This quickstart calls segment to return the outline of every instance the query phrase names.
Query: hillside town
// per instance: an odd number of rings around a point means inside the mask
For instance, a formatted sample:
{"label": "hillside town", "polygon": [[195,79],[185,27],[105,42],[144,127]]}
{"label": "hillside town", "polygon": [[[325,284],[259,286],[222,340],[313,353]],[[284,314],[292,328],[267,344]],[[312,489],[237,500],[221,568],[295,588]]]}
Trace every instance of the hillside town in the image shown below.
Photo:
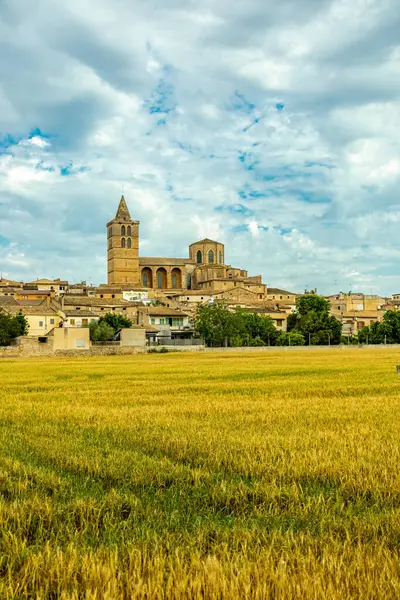
{"label": "hillside town", "polygon": [[[223,304],[231,312],[238,308],[270,318],[278,331],[286,333],[288,318],[296,309],[296,302],[304,295],[317,294],[317,290],[295,291],[266,286],[260,275],[249,275],[247,270],[226,263],[225,248],[223,243],[206,238],[190,244],[187,258],[145,257],[139,256],[139,222],[132,219],[124,196],[122,196],[115,216],[106,226],[107,236],[107,283],[96,286],[62,280],[45,278],[24,282],[0,277],[0,311],[12,317],[22,312],[29,324],[28,337],[36,338],[43,342],[58,329],[73,329],[86,328],[110,313],[127,317],[142,334],[146,344],[196,345],[194,318],[199,305]],[[363,328],[382,321],[386,311],[397,311],[400,306],[400,293],[389,298],[350,291],[338,291],[324,298],[329,301],[330,313],[341,322],[343,336],[353,337]]]}

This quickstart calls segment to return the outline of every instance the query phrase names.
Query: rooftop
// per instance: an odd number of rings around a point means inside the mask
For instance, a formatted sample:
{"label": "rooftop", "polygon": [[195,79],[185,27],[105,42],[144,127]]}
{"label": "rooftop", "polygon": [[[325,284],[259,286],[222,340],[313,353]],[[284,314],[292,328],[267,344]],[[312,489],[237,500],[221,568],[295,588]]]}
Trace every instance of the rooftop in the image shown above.
{"label": "rooftop", "polygon": [[142,266],[148,265],[151,266],[160,266],[164,265],[166,266],[173,265],[182,266],[186,264],[192,264],[195,262],[189,258],[176,258],[154,257],[139,257],[139,264]]}
{"label": "rooftop", "polygon": [[152,316],[159,316],[180,317],[184,317],[189,315],[181,311],[167,307],[159,306],[153,307],[152,305],[148,307],[143,307],[143,309],[138,309]]}

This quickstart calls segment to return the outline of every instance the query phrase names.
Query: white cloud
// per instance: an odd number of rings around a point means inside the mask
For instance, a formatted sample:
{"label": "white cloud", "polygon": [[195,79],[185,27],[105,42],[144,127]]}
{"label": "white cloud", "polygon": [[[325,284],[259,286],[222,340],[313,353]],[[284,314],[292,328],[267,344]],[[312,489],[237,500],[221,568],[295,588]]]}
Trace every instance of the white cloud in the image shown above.
{"label": "white cloud", "polygon": [[351,284],[367,290],[378,282],[384,294],[398,286],[398,253],[400,84],[399,21],[395,0],[280,1],[252,0],[245,4],[211,0],[201,7],[178,0],[151,0],[145,3],[105,0],[37,1],[22,0],[21,4],[0,4],[0,177],[0,267],[15,279],[49,275],[103,282],[106,276],[104,226],[114,213],[123,188],[133,217],[141,220],[141,251],[147,255],[184,256],[191,241],[206,236],[225,241],[227,261],[262,275],[269,284],[298,289],[317,286],[323,292]]}

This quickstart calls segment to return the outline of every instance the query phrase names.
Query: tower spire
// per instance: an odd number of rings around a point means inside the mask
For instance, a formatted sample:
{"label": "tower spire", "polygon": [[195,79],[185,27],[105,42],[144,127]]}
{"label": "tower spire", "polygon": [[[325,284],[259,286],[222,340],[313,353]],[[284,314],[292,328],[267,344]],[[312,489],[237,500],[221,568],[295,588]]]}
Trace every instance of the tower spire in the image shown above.
{"label": "tower spire", "polygon": [[124,195],[122,195],[121,198],[115,218],[121,220],[131,220],[130,214],[125,200]]}

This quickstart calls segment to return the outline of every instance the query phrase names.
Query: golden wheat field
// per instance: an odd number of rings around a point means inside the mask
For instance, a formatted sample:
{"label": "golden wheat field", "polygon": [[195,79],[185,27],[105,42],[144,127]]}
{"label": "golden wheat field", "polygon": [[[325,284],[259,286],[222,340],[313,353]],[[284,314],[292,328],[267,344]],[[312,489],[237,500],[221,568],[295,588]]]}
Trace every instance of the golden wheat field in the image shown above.
{"label": "golden wheat field", "polygon": [[91,358],[10,360],[0,361],[0,598],[121,599],[212,599],[349,599],[399,598],[400,594],[400,380],[395,371],[400,352],[390,349],[352,349],[347,350],[295,351],[147,355]]}

